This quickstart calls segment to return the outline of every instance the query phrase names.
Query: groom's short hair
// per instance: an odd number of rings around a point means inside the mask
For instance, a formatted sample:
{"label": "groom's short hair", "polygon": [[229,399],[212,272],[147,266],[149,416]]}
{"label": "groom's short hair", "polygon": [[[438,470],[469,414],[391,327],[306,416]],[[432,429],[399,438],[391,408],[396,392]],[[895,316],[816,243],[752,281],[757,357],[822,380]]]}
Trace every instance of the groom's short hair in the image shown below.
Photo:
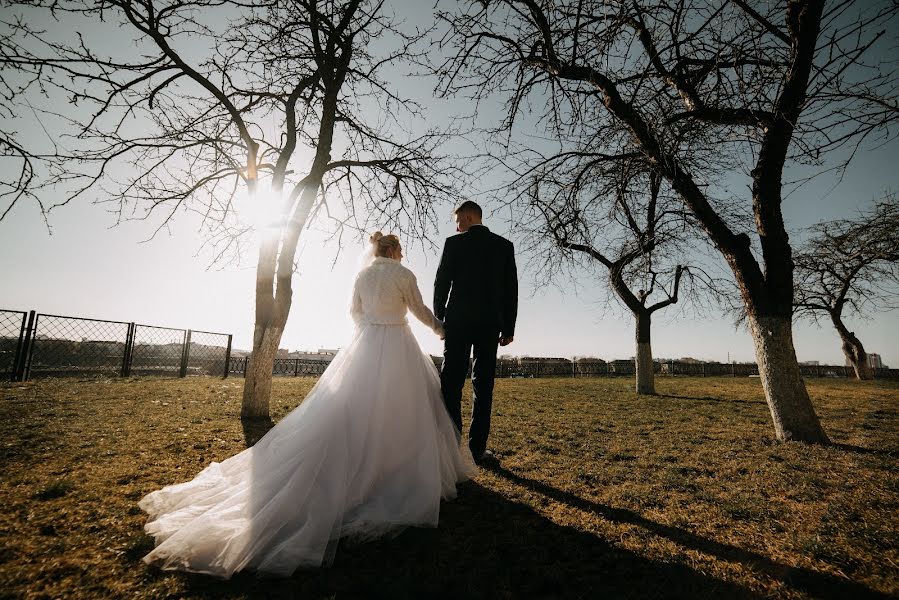
{"label": "groom's short hair", "polygon": [[471,213],[475,215],[479,218],[482,218],[482,208],[475,202],[470,200],[466,200],[459,205],[453,212],[453,214],[466,213]]}

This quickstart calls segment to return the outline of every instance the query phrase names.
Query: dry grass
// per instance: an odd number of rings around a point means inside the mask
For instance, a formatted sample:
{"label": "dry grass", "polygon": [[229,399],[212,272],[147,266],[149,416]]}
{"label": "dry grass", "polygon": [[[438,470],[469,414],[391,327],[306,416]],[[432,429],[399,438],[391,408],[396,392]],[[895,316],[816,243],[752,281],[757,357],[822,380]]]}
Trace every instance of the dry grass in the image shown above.
{"label": "dry grass", "polygon": [[[111,598],[516,597],[717,597],[851,598],[895,596],[899,592],[896,459],[899,454],[899,384],[813,380],[809,390],[835,445],[827,448],[775,443],[758,380],[659,378],[660,397],[636,398],[625,379],[501,380],[497,385],[491,446],[502,456],[500,462],[463,487],[457,501],[444,504],[437,530],[408,530],[395,540],[341,547],[334,567],[300,572],[285,580],[267,580],[243,573],[228,582],[149,569],[138,559],[151,548],[136,501],[150,490],[191,477],[211,460],[220,460],[246,447],[239,416],[240,380],[198,379],[180,380],[43,381],[0,385],[0,421],[2,428],[0,504],[0,598]],[[278,379],[275,384],[275,421],[299,402],[314,382],[308,379]]]}

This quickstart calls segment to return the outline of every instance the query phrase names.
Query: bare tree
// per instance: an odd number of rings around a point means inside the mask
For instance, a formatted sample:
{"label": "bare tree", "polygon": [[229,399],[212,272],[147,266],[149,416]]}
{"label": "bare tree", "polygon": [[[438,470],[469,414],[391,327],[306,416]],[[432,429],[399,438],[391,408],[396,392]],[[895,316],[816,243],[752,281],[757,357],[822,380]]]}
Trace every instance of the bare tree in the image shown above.
{"label": "bare tree", "polygon": [[863,344],[844,322],[847,317],[868,315],[873,309],[887,310],[899,308],[899,201],[894,192],[887,195],[870,210],[851,220],[837,220],[815,225],[812,236],[796,254],[796,300],[797,314],[817,321],[819,316],[829,318],[841,338],[843,353],[854,369],[858,380],[870,380],[874,375]]}
{"label": "bare tree", "polygon": [[37,184],[37,158],[31,148],[21,140],[21,134],[10,125],[16,115],[18,101],[30,88],[39,86],[41,71],[34,64],[33,59],[19,41],[22,36],[28,37],[31,33],[26,24],[15,18],[8,18],[5,14],[0,20],[0,115],[5,120],[0,129],[0,158],[3,162],[3,174],[0,178],[0,222],[4,219],[22,199],[33,199],[37,201],[42,215],[46,216],[46,210],[40,198],[32,192]]}
{"label": "bare tree", "polygon": [[[542,121],[552,129],[558,121],[610,121],[622,127],[628,135],[596,138],[593,148],[611,156],[637,152],[666,180],[726,260],[739,286],[777,439],[828,442],[801,377],[792,340],[793,258],[781,207],[788,186],[783,177],[788,163],[828,167],[824,160],[832,149],[850,153],[861,141],[889,135],[888,125],[896,121],[896,72],[888,63],[896,58],[870,53],[896,22],[896,2],[868,3],[785,0],[755,4],[740,0],[651,2],[634,0],[501,0],[468,3],[466,8],[444,12],[440,17],[450,26],[443,42],[455,50],[442,69],[444,92],[482,97],[495,92],[508,97],[505,127],[510,129],[528,106],[548,106]],[[720,172],[742,172],[749,192],[742,199],[753,207],[754,231],[728,220],[726,210],[714,198],[724,196]]]}
{"label": "bare tree", "polygon": [[[36,0],[4,3],[33,17],[91,21],[93,35],[69,36],[26,30],[31,43],[28,56],[19,62],[41,69],[57,97],[61,94],[76,108],[66,112],[45,109],[43,115],[63,121],[73,132],[67,144],[42,157],[53,166],[43,188],[67,189],[63,204],[91,193],[100,193],[121,219],[156,219],[161,229],[182,209],[197,212],[210,232],[212,246],[219,258],[241,248],[250,229],[234,210],[243,191],[265,216],[258,255],[253,349],[246,373],[242,417],[268,417],[273,362],[292,303],[296,253],[302,231],[316,214],[334,220],[337,229],[362,228],[371,221],[416,237],[434,224],[432,204],[448,197],[453,189],[446,184],[449,166],[434,153],[443,136],[434,130],[416,133],[403,127],[421,115],[419,105],[398,95],[388,77],[399,61],[408,59],[423,33],[402,31],[380,0],[273,0],[249,3],[227,0],[156,2],[149,0],[108,0],[93,2]],[[130,31],[135,51],[103,45],[102,26],[112,37]]]}
{"label": "bare tree", "polygon": [[615,296],[633,316],[635,324],[635,387],[638,394],[654,395],[654,364],[651,347],[651,322],[654,313],[678,302],[684,275],[687,282],[686,291],[689,296],[708,291],[716,291],[715,281],[702,269],[688,266],[688,247],[695,231],[677,198],[663,190],[661,177],[646,171],[646,165],[635,155],[630,162],[619,163],[602,154],[572,151],[554,155],[539,162],[540,167],[526,171],[533,181],[525,191],[526,209],[517,211],[516,229],[522,232],[523,250],[532,255],[531,264],[536,267],[538,277],[550,281],[562,275],[576,275],[563,271],[573,268],[599,266]]}

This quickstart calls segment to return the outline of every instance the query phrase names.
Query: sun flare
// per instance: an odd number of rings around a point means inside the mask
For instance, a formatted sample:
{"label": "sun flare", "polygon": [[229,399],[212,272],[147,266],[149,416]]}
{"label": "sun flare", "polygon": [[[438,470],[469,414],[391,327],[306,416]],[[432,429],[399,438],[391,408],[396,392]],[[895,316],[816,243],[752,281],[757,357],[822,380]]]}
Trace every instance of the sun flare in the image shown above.
{"label": "sun flare", "polygon": [[260,186],[255,193],[251,193],[245,188],[240,191],[235,198],[235,210],[241,222],[252,227],[260,241],[280,234],[285,218],[285,208],[283,194],[279,193],[267,186]]}

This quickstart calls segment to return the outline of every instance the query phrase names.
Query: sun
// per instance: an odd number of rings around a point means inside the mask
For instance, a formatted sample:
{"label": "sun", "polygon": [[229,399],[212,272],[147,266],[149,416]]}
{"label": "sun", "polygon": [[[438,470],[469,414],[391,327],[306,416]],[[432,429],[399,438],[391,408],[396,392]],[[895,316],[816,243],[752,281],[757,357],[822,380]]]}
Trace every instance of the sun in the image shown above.
{"label": "sun", "polygon": [[274,190],[269,186],[264,184],[257,187],[256,192],[251,194],[245,186],[235,195],[235,210],[240,221],[251,227],[261,241],[280,234],[285,218],[285,206],[283,194]]}

